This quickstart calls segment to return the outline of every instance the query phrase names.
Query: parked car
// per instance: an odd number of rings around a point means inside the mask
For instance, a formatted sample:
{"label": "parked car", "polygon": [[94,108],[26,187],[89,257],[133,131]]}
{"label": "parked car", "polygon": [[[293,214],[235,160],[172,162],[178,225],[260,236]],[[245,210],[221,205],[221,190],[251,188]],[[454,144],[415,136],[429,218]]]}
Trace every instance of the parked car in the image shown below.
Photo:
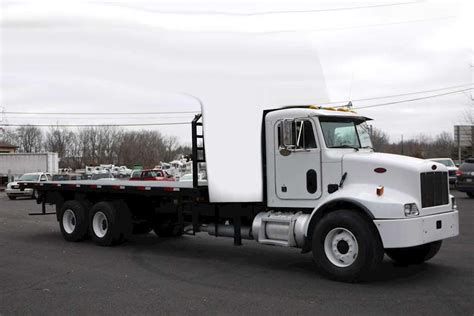
{"label": "parked car", "polygon": [[62,181],[77,180],[81,180],[84,178],[80,175],[76,174],[55,174],[57,175],[52,175],[52,181]]}
{"label": "parked car", "polygon": [[430,158],[429,160],[440,163],[446,166],[448,170],[449,176],[449,182],[450,184],[454,184],[456,181],[456,173],[458,169],[458,168],[455,164],[451,158]]}
{"label": "parked car", "polygon": [[150,169],[148,170],[142,170],[139,172],[133,172],[132,175],[129,180],[134,181],[175,181],[174,177],[173,177],[166,172],[167,171],[161,170]]}
{"label": "parked car", "polygon": [[99,173],[97,174],[92,174],[91,179],[92,180],[116,180],[116,178],[114,178],[112,174],[108,173]]}
{"label": "parked car", "polygon": [[27,197],[36,198],[36,191],[31,188],[26,188],[22,191],[19,186],[19,182],[33,182],[33,183],[37,182],[50,181],[52,177],[51,174],[47,173],[38,172],[36,173],[28,173],[24,174],[17,180],[13,182],[8,183],[5,191],[9,199],[14,200],[18,197]]}
{"label": "parked car", "polygon": [[474,198],[474,158],[468,158],[460,165],[459,169],[456,174],[457,178],[456,185],[456,189],[461,192],[465,192],[470,198]]}
{"label": "parked car", "polygon": [[[188,173],[186,174],[185,174],[179,178],[179,181],[193,181],[193,175],[192,173]],[[198,181],[204,181],[206,180],[203,173],[199,173],[198,176]]]}

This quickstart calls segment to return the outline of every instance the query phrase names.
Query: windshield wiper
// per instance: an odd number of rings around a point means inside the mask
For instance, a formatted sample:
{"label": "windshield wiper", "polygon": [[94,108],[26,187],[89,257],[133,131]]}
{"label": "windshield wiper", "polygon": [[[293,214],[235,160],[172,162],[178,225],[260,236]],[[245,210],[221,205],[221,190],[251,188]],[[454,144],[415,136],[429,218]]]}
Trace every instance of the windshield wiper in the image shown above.
{"label": "windshield wiper", "polygon": [[368,145],[366,146],[361,147],[361,149],[370,149],[374,150],[374,148],[372,146]]}
{"label": "windshield wiper", "polygon": [[340,145],[338,146],[332,146],[329,148],[350,148],[356,150],[354,151],[359,151],[359,148],[357,147],[352,146],[348,145]]}

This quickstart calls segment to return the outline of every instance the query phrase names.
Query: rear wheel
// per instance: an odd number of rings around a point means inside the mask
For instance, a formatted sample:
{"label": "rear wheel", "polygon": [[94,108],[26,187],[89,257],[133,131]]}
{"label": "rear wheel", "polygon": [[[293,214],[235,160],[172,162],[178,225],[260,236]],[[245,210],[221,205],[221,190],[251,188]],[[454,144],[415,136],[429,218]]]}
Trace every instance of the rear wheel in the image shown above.
{"label": "rear wheel", "polygon": [[363,279],[378,268],[383,258],[383,247],[378,234],[372,224],[361,215],[354,211],[348,210],[338,210],[325,215],[316,225],[313,233],[312,242],[313,257],[318,268],[329,277],[336,280],[350,282],[355,282]]}
{"label": "rear wheel", "polygon": [[418,246],[406,248],[394,248],[385,250],[387,255],[394,261],[399,264],[405,265],[420,264],[433,258],[439,251],[443,242],[441,241],[434,242]]}
{"label": "rear wheel", "polygon": [[97,244],[103,246],[110,246],[118,244],[124,241],[130,232],[131,222],[128,210],[120,205],[119,203],[109,202],[99,202],[92,207],[90,214],[90,232],[92,240]]}
{"label": "rear wheel", "polygon": [[16,198],[17,197],[13,196],[8,195],[8,198],[11,200],[16,200]]}
{"label": "rear wheel", "polygon": [[473,198],[474,198],[474,192],[469,192],[465,194],[469,195],[468,196],[468,197]]}
{"label": "rear wheel", "polygon": [[62,206],[59,211],[59,222],[61,231],[63,236],[65,240],[74,242],[82,240],[86,237],[87,233],[88,224],[86,218],[86,210],[84,206],[78,201],[73,200],[71,201],[66,201]]}

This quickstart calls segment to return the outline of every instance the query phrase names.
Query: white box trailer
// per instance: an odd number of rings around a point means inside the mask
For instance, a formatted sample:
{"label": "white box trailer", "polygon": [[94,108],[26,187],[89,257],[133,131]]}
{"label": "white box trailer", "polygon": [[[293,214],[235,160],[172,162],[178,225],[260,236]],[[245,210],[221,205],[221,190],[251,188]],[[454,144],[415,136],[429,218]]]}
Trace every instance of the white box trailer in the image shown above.
{"label": "white box trailer", "polygon": [[[312,251],[317,267],[332,278],[345,281],[355,281],[369,276],[379,266],[385,253],[395,261],[405,264],[419,264],[432,258],[440,249],[442,240],[459,234],[458,213],[454,197],[449,194],[448,172],[444,165],[430,161],[403,156],[373,152],[366,122],[368,118],[348,110],[321,109],[310,106],[296,106],[260,111],[260,128],[254,140],[260,144],[260,151],[256,153],[245,147],[228,145],[237,143],[242,136],[221,132],[221,142],[207,142],[209,129],[203,128],[210,120],[201,120],[200,114],[192,121],[193,181],[73,181],[20,184],[22,188],[34,188],[38,193],[37,201],[43,205],[43,215],[46,203],[56,205],[56,214],[63,237],[69,241],[79,241],[89,235],[97,245],[108,246],[123,242],[132,233],[147,233],[153,230],[160,236],[179,236],[184,233],[206,232],[212,236],[233,237],[235,245],[241,245],[241,239],[255,240],[261,244],[301,248],[303,253]],[[226,141],[226,155],[250,156],[259,159],[261,173],[248,176],[248,182],[259,176],[261,185],[258,192],[252,185],[240,187],[242,180],[237,181],[234,192],[220,192],[219,177],[209,177],[207,181],[198,181],[198,163],[206,162],[208,169],[219,170],[219,162],[212,167],[207,155],[220,149]],[[236,177],[246,177],[246,172],[228,173],[227,186]],[[246,190],[261,197],[256,202],[247,200]],[[213,190],[217,190],[224,202],[214,199]],[[247,129],[247,125],[241,124],[238,128]]]}
{"label": "white box trailer", "polygon": [[10,153],[0,154],[0,176],[5,177],[17,177],[25,173],[38,172],[58,173],[58,153],[46,152],[44,153]]}

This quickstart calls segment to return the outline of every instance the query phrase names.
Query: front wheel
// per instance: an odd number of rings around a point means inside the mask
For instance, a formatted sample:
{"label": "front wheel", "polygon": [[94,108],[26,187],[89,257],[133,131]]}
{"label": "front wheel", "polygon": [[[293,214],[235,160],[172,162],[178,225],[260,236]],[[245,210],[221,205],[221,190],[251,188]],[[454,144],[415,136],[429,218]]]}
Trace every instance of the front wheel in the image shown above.
{"label": "front wheel", "polygon": [[442,241],[438,241],[418,246],[406,248],[394,248],[385,250],[387,255],[394,261],[398,264],[407,265],[420,264],[433,258],[439,251],[442,245]]}
{"label": "front wheel", "polygon": [[8,195],[8,198],[11,200],[16,200],[16,196],[12,196]]}
{"label": "front wheel", "polygon": [[337,210],[326,215],[319,221],[314,230],[312,240],[312,247],[313,257],[318,268],[329,277],[336,280],[350,282],[355,282],[364,279],[378,268],[383,258],[383,248],[382,243],[375,228],[371,222],[355,211],[349,210]]}
{"label": "front wheel", "polygon": [[467,197],[474,198],[474,192],[467,192],[466,194],[469,196]]}

